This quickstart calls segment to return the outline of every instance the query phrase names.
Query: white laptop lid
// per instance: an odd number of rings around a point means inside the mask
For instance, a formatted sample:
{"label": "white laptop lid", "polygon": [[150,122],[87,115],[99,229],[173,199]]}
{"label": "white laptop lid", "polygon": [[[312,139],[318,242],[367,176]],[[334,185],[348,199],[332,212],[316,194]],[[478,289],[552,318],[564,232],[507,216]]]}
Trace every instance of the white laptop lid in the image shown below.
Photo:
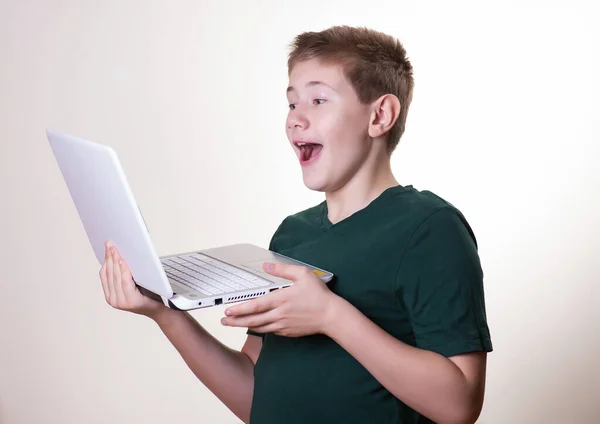
{"label": "white laptop lid", "polygon": [[69,135],[47,130],[46,134],[82,222],[98,262],[103,265],[105,256],[105,241],[110,240],[114,242],[122,256],[126,259],[136,283],[168,299],[173,296],[173,292],[150,238],[146,225],[133,195],[115,151],[110,147]]}

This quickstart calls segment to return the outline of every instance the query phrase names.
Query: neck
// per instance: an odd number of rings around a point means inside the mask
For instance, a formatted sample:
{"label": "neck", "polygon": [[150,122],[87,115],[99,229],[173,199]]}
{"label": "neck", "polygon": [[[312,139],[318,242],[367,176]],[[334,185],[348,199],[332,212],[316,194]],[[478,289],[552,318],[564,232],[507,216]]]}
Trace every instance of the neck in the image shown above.
{"label": "neck", "polygon": [[392,172],[390,162],[390,155],[384,152],[376,152],[368,157],[356,174],[340,188],[334,191],[326,193],[326,198],[328,213],[328,218],[332,224],[334,224],[348,217],[367,206],[387,189],[399,185]]}

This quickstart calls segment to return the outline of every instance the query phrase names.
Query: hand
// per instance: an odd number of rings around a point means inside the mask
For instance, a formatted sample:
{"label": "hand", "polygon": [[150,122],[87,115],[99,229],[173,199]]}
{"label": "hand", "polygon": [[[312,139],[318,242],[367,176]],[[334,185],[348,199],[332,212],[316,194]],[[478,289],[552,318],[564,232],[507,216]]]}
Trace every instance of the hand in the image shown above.
{"label": "hand", "polygon": [[306,267],[293,265],[264,263],[263,268],[268,274],[284,278],[295,282],[291,287],[279,290],[236,306],[229,308],[225,311],[226,317],[222,319],[222,325],[241,327],[247,327],[256,332],[263,333],[271,332],[281,336],[298,337],[321,333],[326,334],[332,313],[331,309],[338,297],[328,289],[326,285]]}
{"label": "hand", "polygon": [[105,245],[105,261],[99,272],[105,297],[108,304],[117,309],[131,312],[152,317],[163,308],[166,308],[165,305],[148,297],[143,295],[135,284],[130,271],[125,261],[120,255],[116,247],[107,241]]}

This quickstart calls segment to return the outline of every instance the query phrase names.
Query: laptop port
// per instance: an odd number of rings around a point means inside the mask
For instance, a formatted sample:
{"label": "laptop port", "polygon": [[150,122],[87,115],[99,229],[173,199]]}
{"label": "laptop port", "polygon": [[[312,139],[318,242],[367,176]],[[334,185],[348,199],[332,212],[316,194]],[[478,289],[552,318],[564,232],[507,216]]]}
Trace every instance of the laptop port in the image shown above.
{"label": "laptop port", "polygon": [[274,288],[272,288],[271,287],[270,292],[272,292],[279,289],[278,287]]}
{"label": "laptop port", "polygon": [[217,298],[216,300],[215,298],[214,304],[217,305],[221,305],[222,303],[222,298]]}

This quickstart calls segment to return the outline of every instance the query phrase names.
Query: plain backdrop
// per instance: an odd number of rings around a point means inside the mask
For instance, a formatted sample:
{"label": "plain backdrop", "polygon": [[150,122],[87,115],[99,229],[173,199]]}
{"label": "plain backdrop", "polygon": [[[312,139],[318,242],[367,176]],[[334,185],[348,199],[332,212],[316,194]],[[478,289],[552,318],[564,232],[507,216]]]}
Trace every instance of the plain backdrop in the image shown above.
{"label": "plain backdrop", "polygon": [[[266,246],[278,224],[288,215],[323,201],[324,195],[304,188],[299,166],[285,136],[288,45],[296,34],[340,24],[367,26],[394,35],[404,43],[414,67],[416,87],[405,134],[393,158],[393,170],[400,183],[431,190],[453,203],[466,215],[478,238],[484,271],[488,315],[495,351],[489,355],[486,401],[479,423],[600,423],[600,280],[599,205],[600,180],[599,31],[593,3],[529,2],[304,1],[4,0],[0,2],[0,340],[0,422],[8,424],[55,423],[91,423],[240,422],[195,378],[155,324],[148,319],[112,309],[104,301],[94,256],[44,133],[47,126],[98,141],[115,147],[144,215],[159,255],[241,242]],[[222,307],[192,312],[195,318],[227,345],[240,349],[245,337],[244,330],[221,327]]]}

